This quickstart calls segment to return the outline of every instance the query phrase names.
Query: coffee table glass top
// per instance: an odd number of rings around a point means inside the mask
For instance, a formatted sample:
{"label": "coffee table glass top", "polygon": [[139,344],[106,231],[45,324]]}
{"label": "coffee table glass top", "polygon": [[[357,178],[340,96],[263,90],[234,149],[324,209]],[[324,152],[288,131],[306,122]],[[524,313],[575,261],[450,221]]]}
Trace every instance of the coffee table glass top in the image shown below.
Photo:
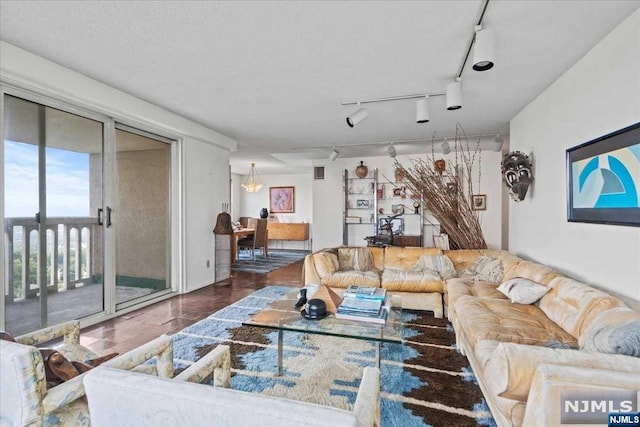
{"label": "coffee table glass top", "polygon": [[295,309],[294,305],[298,297],[298,291],[285,295],[242,323],[246,326],[255,326],[290,331],[327,335],[385,342],[402,342],[402,315],[400,307],[392,308],[389,312],[387,320],[385,325],[361,321],[354,321],[342,319],[338,319],[332,314],[321,320],[308,320],[302,317],[299,310]]}

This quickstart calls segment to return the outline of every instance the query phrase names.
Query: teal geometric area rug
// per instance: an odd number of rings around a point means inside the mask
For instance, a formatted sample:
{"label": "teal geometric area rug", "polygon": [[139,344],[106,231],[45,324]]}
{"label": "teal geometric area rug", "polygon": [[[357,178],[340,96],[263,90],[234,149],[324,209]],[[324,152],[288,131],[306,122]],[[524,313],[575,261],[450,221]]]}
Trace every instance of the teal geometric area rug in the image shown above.
{"label": "teal geometric area rug", "polygon": [[[364,366],[376,365],[376,344],[368,341],[284,331],[284,374],[277,378],[277,332],[261,328],[241,326],[241,322],[281,296],[292,291],[290,287],[268,286],[219,311],[174,335],[174,355],[177,369],[183,369],[221,343],[230,345],[232,357],[232,388],[245,391],[299,400],[352,410]],[[431,312],[403,311],[404,328],[403,343],[383,343],[381,353],[381,426],[386,427],[463,426],[495,426],[494,422],[467,360],[454,349],[455,334],[448,320],[434,318]]]}
{"label": "teal geometric area rug", "polygon": [[310,251],[293,250],[289,251],[283,250],[273,250],[268,252],[268,258],[261,255],[257,249],[254,261],[249,251],[241,251],[238,255],[238,260],[230,267],[234,271],[238,271],[264,274],[288,265],[304,258]]}

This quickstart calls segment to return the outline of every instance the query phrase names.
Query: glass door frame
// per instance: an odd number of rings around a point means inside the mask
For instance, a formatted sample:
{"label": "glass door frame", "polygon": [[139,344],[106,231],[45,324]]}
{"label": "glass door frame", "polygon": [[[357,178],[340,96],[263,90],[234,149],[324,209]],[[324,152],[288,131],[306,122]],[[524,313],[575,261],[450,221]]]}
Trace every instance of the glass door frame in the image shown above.
{"label": "glass door frame", "polygon": [[[115,181],[116,177],[115,150],[115,135],[116,127],[129,131],[134,131],[143,135],[147,134],[154,138],[171,142],[171,154],[170,205],[169,260],[170,270],[168,276],[171,285],[167,290],[155,293],[148,297],[139,298],[128,304],[116,307],[116,284],[115,225],[110,227],[103,223],[103,290],[103,311],[80,319],[81,326],[88,326],[123,314],[172,296],[183,290],[184,285],[183,226],[181,222],[183,211],[182,195],[184,190],[182,177],[183,155],[182,151],[184,142],[182,137],[165,130],[106,112],[102,113],[75,105],[72,100],[61,99],[58,93],[42,94],[5,82],[0,82],[0,164],[2,168],[0,175],[0,223],[5,224],[4,175],[4,103],[5,95],[9,95],[99,122],[103,123],[103,209],[115,206]],[[2,286],[2,295],[0,299],[0,330],[5,330],[5,289],[7,277],[6,264],[6,251],[3,232],[0,247],[0,282]],[[79,105],[84,101],[77,97]]]}

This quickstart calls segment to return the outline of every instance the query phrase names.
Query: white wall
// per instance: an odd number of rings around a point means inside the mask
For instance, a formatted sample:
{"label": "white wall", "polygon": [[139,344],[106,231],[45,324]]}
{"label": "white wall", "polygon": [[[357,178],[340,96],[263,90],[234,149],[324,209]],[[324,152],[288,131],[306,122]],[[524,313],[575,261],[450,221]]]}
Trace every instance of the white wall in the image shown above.
{"label": "white wall", "polygon": [[582,281],[640,300],[640,228],[631,227],[567,222],[566,193],[565,150],[569,148],[637,122],[640,117],[640,9],[609,34],[575,65],[517,115],[511,122],[511,147],[515,150],[529,151],[533,146],[535,186],[524,202],[510,204],[510,250],[520,255],[551,266]]}
{"label": "white wall", "polygon": [[[393,159],[386,157],[371,157],[359,159],[350,158],[344,159],[339,158],[334,161],[317,161],[313,165],[325,167],[325,180],[313,180],[314,249],[337,246],[342,244],[343,219],[342,214],[344,204],[342,173],[347,168],[350,176],[355,176],[355,169],[362,159],[369,170],[378,167],[378,181],[394,180]],[[481,151],[481,180],[478,188],[477,177],[473,182],[475,194],[487,194],[487,210],[480,213],[480,220],[488,248],[502,248],[502,221],[503,217],[502,198],[504,187],[501,182],[500,169],[501,153],[489,151]],[[364,237],[374,234],[374,226],[364,225],[349,225],[350,229],[358,230],[350,235],[350,244],[365,246]],[[427,155],[412,155],[410,156],[398,156],[398,160],[404,165],[410,165],[410,159],[420,158],[425,159]],[[409,222],[416,217],[407,216],[405,220],[407,227],[406,234],[419,234],[419,229],[409,228]],[[433,246],[431,239],[431,228],[426,225],[424,246]],[[447,155],[436,154],[436,158],[442,158],[449,162],[455,162],[455,156],[453,152]],[[411,199],[399,199],[403,203],[411,207]]]}
{"label": "white wall", "polygon": [[[211,265],[214,265],[212,232],[214,215],[220,211],[221,203],[229,200],[228,171],[228,151],[238,147],[235,141],[217,132],[62,66],[4,42],[0,42],[0,82],[8,84],[72,104],[85,109],[111,117],[125,124],[162,134],[182,141],[183,166],[187,168],[183,173],[182,199],[184,207],[180,219],[185,226],[185,233],[182,237],[182,248],[189,248],[190,259],[182,266],[178,257],[172,267],[174,271],[186,270],[177,280],[179,289],[188,291],[213,281],[213,268],[207,269],[205,257],[211,255]],[[0,216],[4,210],[0,205]],[[181,236],[177,232],[173,238]]]}
{"label": "white wall", "polygon": [[[215,236],[213,232],[217,216],[222,210],[222,204],[229,202],[228,168],[229,162],[229,151],[198,141],[189,141],[184,146],[184,169],[185,243],[186,291],[191,291],[215,282]],[[206,262],[210,260],[208,268]]]}
{"label": "white wall", "polygon": [[[302,222],[309,223],[312,230],[314,226],[312,187],[313,176],[310,174],[280,174],[278,175],[260,175],[260,179],[263,185],[262,189],[256,193],[248,193],[239,186],[246,180],[247,176],[237,175],[239,191],[239,209],[233,212],[238,215],[232,219],[237,220],[240,216],[259,217],[260,211],[263,207],[269,209],[269,187],[290,186],[295,187],[295,213],[280,213],[274,214],[279,222]],[[305,242],[285,241],[271,241],[269,247],[279,249],[301,249],[305,248]]]}

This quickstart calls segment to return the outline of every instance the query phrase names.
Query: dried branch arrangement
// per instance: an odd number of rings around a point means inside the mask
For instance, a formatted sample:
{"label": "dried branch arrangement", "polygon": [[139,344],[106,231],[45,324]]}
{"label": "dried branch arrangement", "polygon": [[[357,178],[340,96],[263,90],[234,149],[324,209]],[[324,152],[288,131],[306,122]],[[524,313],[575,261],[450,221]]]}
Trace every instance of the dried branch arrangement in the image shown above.
{"label": "dried branch arrangement", "polygon": [[[455,163],[447,163],[441,159],[436,159],[432,146],[432,152],[423,159],[411,159],[412,166],[407,168],[395,160],[394,165],[396,175],[402,177],[410,191],[415,195],[420,195],[425,205],[425,209],[440,223],[441,232],[448,234],[451,249],[483,249],[487,248],[480,224],[478,212],[472,209],[471,202],[473,191],[473,166],[476,161],[480,164],[481,151],[479,143],[470,145],[459,123],[456,127],[455,148]],[[479,185],[481,171],[478,167],[477,177]]]}

